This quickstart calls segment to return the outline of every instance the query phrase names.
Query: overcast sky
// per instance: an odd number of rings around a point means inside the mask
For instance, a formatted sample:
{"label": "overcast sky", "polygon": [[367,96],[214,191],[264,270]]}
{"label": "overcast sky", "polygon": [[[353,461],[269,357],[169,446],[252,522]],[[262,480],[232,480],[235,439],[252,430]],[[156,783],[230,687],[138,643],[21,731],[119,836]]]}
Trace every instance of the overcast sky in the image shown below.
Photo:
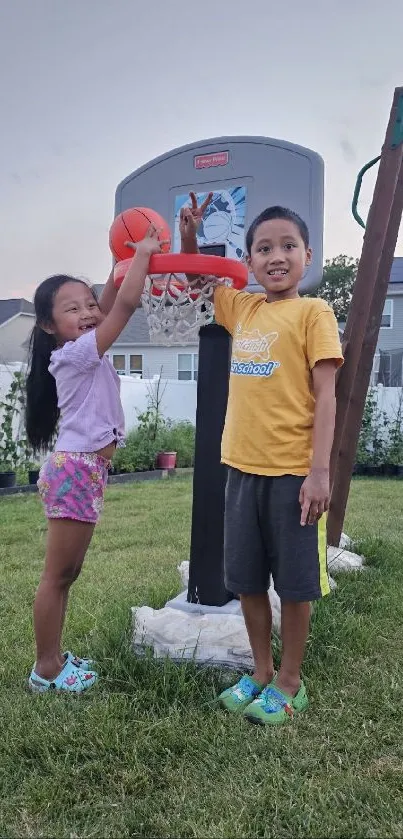
{"label": "overcast sky", "polygon": [[[155,156],[186,143],[219,135],[255,134],[288,140],[314,149],[324,157],[326,171],[325,256],[331,257],[341,253],[360,254],[363,234],[349,212],[358,169],[380,152],[395,86],[403,83],[403,0],[289,0],[280,4],[266,0],[157,0],[153,4],[136,0],[0,0],[0,85],[1,129],[0,184],[1,244],[0,297],[31,296],[37,284],[50,273],[69,272],[103,283],[111,267],[107,233],[112,218],[116,183]],[[366,218],[375,176],[366,177],[359,211]],[[396,252],[403,254],[402,234]]]}

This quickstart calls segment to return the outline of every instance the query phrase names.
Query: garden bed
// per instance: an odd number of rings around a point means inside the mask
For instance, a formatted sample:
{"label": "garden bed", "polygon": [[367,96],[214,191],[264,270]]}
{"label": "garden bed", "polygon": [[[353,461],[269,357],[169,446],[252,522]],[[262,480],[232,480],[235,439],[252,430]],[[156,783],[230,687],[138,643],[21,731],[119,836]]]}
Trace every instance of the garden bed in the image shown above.
{"label": "garden bed", "polygon": [[391,477],[403,479],[403,466],[399,465],[385,464],[381,465],[367,464],[356,464],[352,473],[357,476],[364,476],[373,478],[376,477]]}
{"label": "garden bed", "polygon": [[[124,473],[110,474],[108,478],[108,484],[116,484],[165,479],[172,475],[179,473],[192,472],[192,469],[180,469],[176,470],[157,469],[153,470]],[[24,484],[11,487],[0,488],[0,496],[12,495],[20,493],[30,493],[37,492],[37,485]]]}

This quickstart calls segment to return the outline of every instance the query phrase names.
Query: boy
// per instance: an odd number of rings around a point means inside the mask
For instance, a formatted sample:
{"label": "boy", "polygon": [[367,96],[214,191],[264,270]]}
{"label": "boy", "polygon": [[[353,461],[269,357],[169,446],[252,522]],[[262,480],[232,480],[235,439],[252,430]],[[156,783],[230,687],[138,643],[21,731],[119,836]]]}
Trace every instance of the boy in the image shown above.
{"label": "boy", "polygon": [[[336,320],[330,307],[322,299],[300,298],[297,289],[312,256],[307,225],[296,213],[281,207],[270,207],[259,215],[250,226],[246,238],[247,263],[265,294],[249,294],[218,284],[214,291],[215,319],[233,335],[228,405],[222,443],[222,461],[229,468],[226,489],[224,563],[226,588],[239,595],[255,663],[253,676],[246,675],[218,697],[225,709],[242,714],[252,722],[274,725],[286,722],[309,705],[306,690],[300,675],[309,628],[311,602],[329,593],[326,559],[326,523],[324,515],[329,505],[329,465],[335,421],[335,373],[343,361]],[[271,612],[268,593],[270,574],[281,601],[282,656],[279,671],[275,675],[271,647]],[[199,208],[192,192],[192,206],[181,211],[180,228],[183,252],[198,252],[196,233],[206,204]]]}

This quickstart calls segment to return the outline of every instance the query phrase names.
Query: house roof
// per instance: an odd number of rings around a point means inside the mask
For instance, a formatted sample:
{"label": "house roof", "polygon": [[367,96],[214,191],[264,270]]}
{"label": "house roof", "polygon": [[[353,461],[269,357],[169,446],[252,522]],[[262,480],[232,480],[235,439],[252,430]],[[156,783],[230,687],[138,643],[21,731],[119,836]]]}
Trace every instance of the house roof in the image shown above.
{"label": "house roof", "polygon": [[390,284],[399,283],[403,283],[403,257],[395,257],[393,261],[392,266],[389,282]]}
{"label": "house roof", "polygon": [[[139,308],[135,312],[122,332],[114,344],[151,344],[148,325],[145,313],[143,308]],[[99,299],[103,288],[103,284],[94,284],[93,287]],[[183,346],[194,345],[198,342],[184,342]],[[159,346],[154,341],[153,346]]]}
{"label": "house roof", "polygon": [[34,309],[33,304],[23,298],[17,298],[15,299],[10,299],[0,300],[0,325],[1,325],[19,313],[28,314],[34,314]]}
{"label": "house roof", "polygon": [[[143,309],[139,308],[135,312],[115,343],[138,344],[150,344],[149,332],[146,317]],[[94,284],[93,287],[99,300],[104,286],[101,284]]]}

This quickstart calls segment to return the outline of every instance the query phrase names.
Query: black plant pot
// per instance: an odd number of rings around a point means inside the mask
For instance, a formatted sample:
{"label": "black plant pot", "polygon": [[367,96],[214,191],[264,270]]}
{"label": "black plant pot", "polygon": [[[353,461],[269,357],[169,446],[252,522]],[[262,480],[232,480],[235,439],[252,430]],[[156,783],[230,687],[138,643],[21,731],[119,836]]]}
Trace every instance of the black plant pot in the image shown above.
{"label": "black plant pot", "polygon": [[367,475],[371,477],[378,477],[382,475],[383,471],[383,467],[379,465],[368,465],[367,468]]}
{"label": "black plant pot", "polygon": [[398,467],[396,465],[392,464],[385,464],[384,467],[383,471],[385,476],[392,477],[396,476]]}
{"label": "black plant pot", "polygon": [[16,480],[16,473],[12,471],[6,472],[0,472],[0,488],[7,488],[15,486]]}
{"label": "black plant pot", "polygon": [[28,473],[28,480],[30,485],[33,485],[37,483],[39,476],[39,469],[35,470],[29,470]]}

